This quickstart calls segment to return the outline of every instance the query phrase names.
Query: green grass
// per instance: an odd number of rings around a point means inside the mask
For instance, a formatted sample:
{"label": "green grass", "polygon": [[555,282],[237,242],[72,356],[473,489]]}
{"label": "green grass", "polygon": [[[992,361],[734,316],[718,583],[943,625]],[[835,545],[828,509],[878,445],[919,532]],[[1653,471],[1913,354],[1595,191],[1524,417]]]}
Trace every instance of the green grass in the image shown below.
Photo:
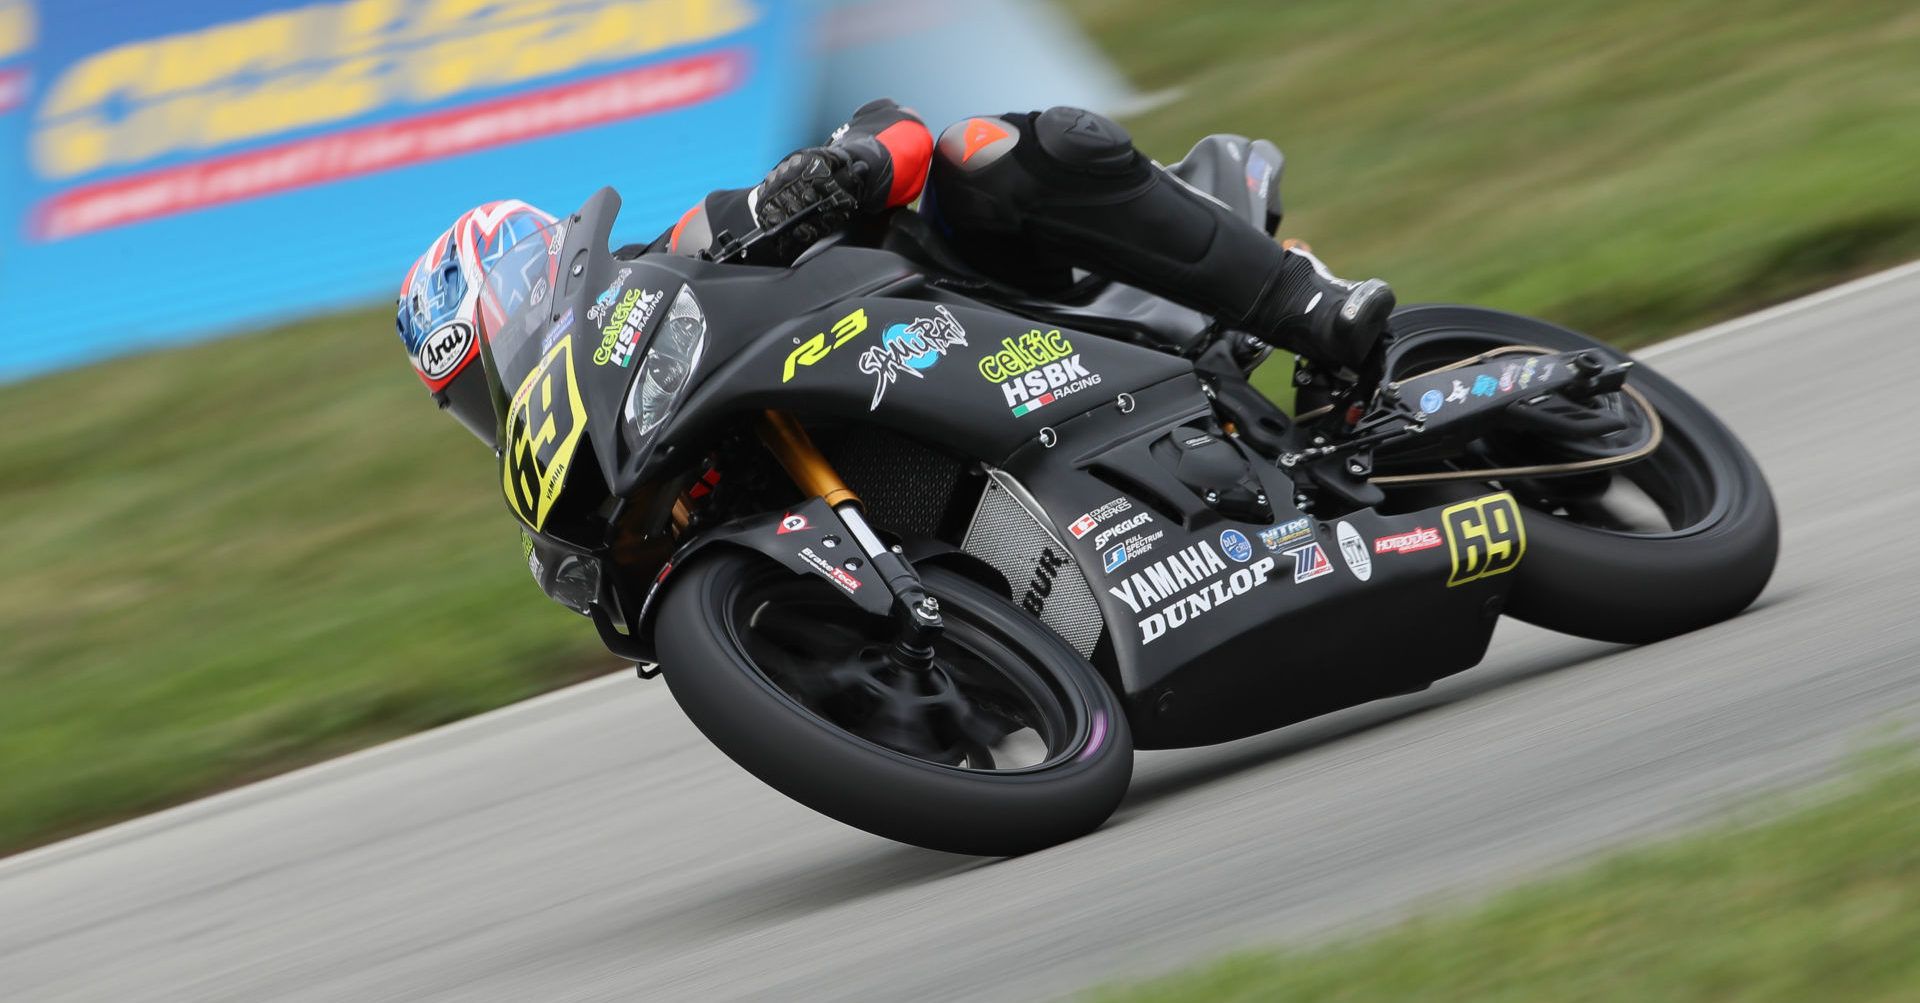
{"label": "green grass", "polygon": [[1175,1001],[1434,1001],[1576,1000],[1705,1001],[1912,1000],[1920,995],[1920,766],[1911,757],[1869,766],[1841,793],[1753,827],[1728,826],[1607,859],[1577,873],[1512,890],[1468,911],[1432,913],[1380,932],[1301,950],[1244,953],[1133,987],[1114,987],[1087,994],[1099,1003],[1171,1003]]}
{"label": "green grass", "polygon": [[1545,316],[1628,346],[1746,311],[1920,254],[1920,8],[1902,0],[1557,0],[1208,0],[1065,0],[1144,92],[1176,90],[1182,98],[1129,123],[1143,149],[1169,163],[1206,132],[1234,132],[1273,139],[1288,156],[1283,234],[1307,238],[1339,275],[1387,277],[1405,302],[1443,300],[1476,303]]}
{"label": "green grass", "polygon": [[[0,832],[2,853],[481,710],[611,667],[585,623],[543,599],[527,577],[484,450],[432,407],[401,361],[385,311],[368,311],[219,343],[117,361],[0,389]],[[1130,123],[1149,152],[1170,161],[1206,131],[1232,131],[1272,137],[1289,153],[1287,234],[1308,237],[1341,274],[1388,276],[1406,300],[1455,299],[1541,314],[1632,344],[1920,254],[1920,11],[1905,3],[1425,2],[1070,0],[1069,5],[1144,90],[1181,88],[1183,97]]]}
{"label": "green grass", "polygon": [[583,620],[544,599],[525,571],[513,522],[499,501],[491,453],[436,410],[406,366],[385,312],[368,312],[47,377],[0,391],[0,502],[7,544],[0,551],[0,848],[14,849],[510,702],[614,665]]}

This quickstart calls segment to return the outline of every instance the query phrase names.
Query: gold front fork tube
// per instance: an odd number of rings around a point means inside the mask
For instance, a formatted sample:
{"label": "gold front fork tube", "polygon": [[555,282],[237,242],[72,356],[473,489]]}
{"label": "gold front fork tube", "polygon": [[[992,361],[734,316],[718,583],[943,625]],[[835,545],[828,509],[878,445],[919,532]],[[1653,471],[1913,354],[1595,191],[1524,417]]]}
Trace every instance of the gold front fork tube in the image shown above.
{"label": "gold front fork tube", "polygon": [[805,430],[789,411],[767,410],[757,426],[763,441],[789,475],[806,495],[823,497],[831,508],[849,502],[859,505],[859,499],[846,485],[810,439]]}

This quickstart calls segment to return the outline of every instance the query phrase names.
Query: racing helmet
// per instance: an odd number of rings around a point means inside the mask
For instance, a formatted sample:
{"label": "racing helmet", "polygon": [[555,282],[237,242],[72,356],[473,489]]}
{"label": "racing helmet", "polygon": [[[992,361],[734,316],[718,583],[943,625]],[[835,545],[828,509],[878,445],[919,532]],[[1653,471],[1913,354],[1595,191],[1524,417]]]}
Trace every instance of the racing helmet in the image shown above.
{"label": "racing helmet", "polygon": [[486,203],[461,215],[411,266],[400,289],[396,321],[398,333],[415,371],[441,406],[490,447],[495,443],[498,419],[482,367],[478,363],[480,339],[490,336],[480,306],[485,273],[516,243],[557,222],[556,217],[516,199]]}

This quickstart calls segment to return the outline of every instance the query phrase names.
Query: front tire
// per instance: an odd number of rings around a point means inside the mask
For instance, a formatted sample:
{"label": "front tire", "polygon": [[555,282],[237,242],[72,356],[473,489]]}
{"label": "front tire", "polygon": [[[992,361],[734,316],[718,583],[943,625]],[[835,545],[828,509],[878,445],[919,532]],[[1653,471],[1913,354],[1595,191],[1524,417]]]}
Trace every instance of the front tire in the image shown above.
{"label": "front tire", "polygon": [[935,646],[935,666],[923,673],[905,673],[884,660],[893,624],[859,610],[820,578],[798,576],[762,556],[731,548],[715,548],[670,580],[656,625],[663,672],[673,695],[697,727],[733,760],[782,793],[826,815],[883,837],[947,852],[999,856],[1027,853],[1081,836],[1107,820],[1126,792],[1132,769],[1131,735],[1114,694],[1075,649],[992,590],[939,566],[921,569],[922,585],[939,600],[946,627]]}
{"label": "front tire", "polygon": [[[1660,416],[1665,437],[1650,455],[1597,477],[1551,478],[1500,484],[1530,509],[1526,518],[1527,547],[1506,610],[1516,618],[1556,631],[1609,642],[1648,643],[1704,627],[1738,614],[1757,598],[1769,580],[1777,558],[1779,529],[1774,502],[1759,467],[1738,439],[1692,396],[1641,363],[1627,378]],[[1555,351],[1592,350],[1614,361],[1628,358],[1625,352],[1541,320],[1484,308],[1424,304],[1394,314],[1391,372],[1401,377],[1495,348],[1529,345]]]}

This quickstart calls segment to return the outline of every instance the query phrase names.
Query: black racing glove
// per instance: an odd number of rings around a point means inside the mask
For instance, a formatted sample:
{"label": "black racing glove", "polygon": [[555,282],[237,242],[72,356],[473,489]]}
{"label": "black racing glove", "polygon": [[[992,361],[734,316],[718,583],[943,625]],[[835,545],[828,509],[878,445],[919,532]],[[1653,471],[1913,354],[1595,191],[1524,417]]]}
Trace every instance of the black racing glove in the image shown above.
{"label": "black racing glove", "polygon": [[885,206],[886,189],[874,183],[878,176],[872,165],[877,161],[884,164],[887,153],[878,143],[865,138],[847,143],[803,149],[789,155],[773,168],[753,192],[753,212],[757,225],[769,230],[819,203],[831,205],[813,213],[782,235],[781,246],[795,252],[845,227],[854,212],[873,212]]}
{"label": "black racing glove", "polygon": [[772,169],[753,194],[753,214],[760,228],[771,230],[816,205],[827,204],[782,234],[779,241],[785,257],[845,227],[858,198],[850,160],[833,148],[817,147],[793,152]]}

